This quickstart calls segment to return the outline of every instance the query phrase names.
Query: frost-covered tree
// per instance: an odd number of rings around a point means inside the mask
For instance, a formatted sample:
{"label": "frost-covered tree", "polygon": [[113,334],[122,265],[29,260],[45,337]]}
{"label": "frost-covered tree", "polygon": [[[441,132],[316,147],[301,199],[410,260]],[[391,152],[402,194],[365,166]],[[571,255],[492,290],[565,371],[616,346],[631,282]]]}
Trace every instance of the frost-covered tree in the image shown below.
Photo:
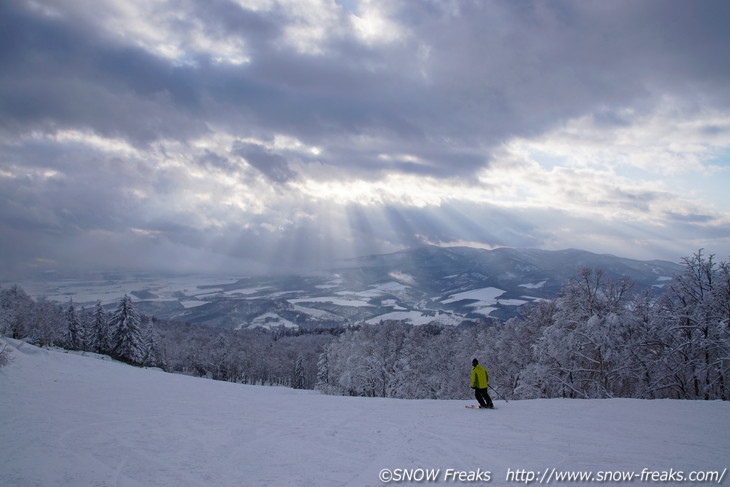
{"label": "frost-covered tree", "polygon": [[306,379],[304,363],[304,356],[300,353],[298,356],[294,367],[292,381],[292,387],[296,389],[304,389],[306,386]]}
{"label": "frost-covered tree", "polygon": [[498,385],[503,393],[515,398],[526,398],[543,397],[547,392],[548,387],[545,368],[537,361],[535,345],[545,328],[552,326],[555,322],[556,305],[555,301],[544,300],[525,307],[520,316],[508,320],[502,327],[497,339],[493,344],[494,364],[492,371],[493,382]]}
{"label": "frost-covered tree", "polygon": [[216,380],[225,380],[226,373],[225,366],[227,359],[229,344],[226,334],[220,333],[209,345],[208,357],[211,359],[207,369],[212,372],[212,378]]}
{"label": "frost-covered tree", "polygon": [[84,350],[85,336],[84,329],[77,315],[75,307],[71,301],[66,311],[66,323],[67,327],[66,334],[66,348],[73,350]]}
{"label": "frost-covered tree", "polygon": [[159,353],[156,334],[151,321],[146,326],[143,333],[143,350],[142,365],[150,367],[155,367],[161,365],[161,358],[159,357]]}
{"label": "frost-covered tree", "polygon": [[107,315],[102,306],[101,302],[97,300],[87,335],[88,337],[88,344],[91,351],[98,353],[108,353],[111,351],[109,331],[109,325]]}
{"label": "frost-covered tree", "polygon": [[316,389],[326,393],[331,392],[330,379],[329,352],[329,345],[327,345],[319,356],[317,363]]}
{"label": "frost-covered tree", "polygon": [[30,331],[33,310],[34,304],[33,299],[19,286],[15,285],[8,288],[4,288],[0,289],[0,309],[2,312],[0,315],[0,332],[10,338],[19,339],[27,337]]}
{"label": "frost-covered tree", "polygon": [[703,399],[730,399],[730,386],[727,382],[730,374],[730,274],[727,263],[716,264],[713,255],[706,257],[701,250],[685,260],[685,272],[675,277],[668,291],[659,302],[656,313],[656,325],[662,347],[661,366],[662,387],[667,388],[678,398]]}
{"label": "frost-covered tree", "polygon": [[550,325],[544,328],[535,343],[536,365],[530,367],[532,382],[542,384],[543,393],[549,396],[568,397],[610,397],[627,392],[627,370],[631,368],[630,356],[625,353],[633,324],[629,304],[634,297],[632,282],[626,278],[617,281],[604,278],[601,270],[581,269],[578,274],[566,282],[560,295],[555,301],[555,311]]}
{"label": "frost-covered tree", "polygon": [[65,323],[63,310],[61,306],[52,302],[44,297],[38,297],[31,309],[28,331],[26,339],[39,346],[47,346],[51,345],[64,346],[65,336]]}
{"label": "frost-covered tree", "polygon": [[213,379],[227,381],[231,380],[235,374],[231,358],[231,347],[228,338],[225,334],[221,333],[211,344],[209,354],[210,362],[207,368],[210,372]]}
{"label": "frost-covered tree", "polygon": [[433,377],[432,369],[427,362],[430,350],[429,343],[429,337],[420,330],[406,324],[407,328],[400,328],[397,335],[391,332],[390,335],[398,336],[400,342],[398,347],[393,347],[392,354],[393,364],[390,368],[391,378],[388,382],[385,395],[389,397],[411,398],[428,397],[435,393],[434,387],[439,388],[432,379],[440,380]]}
{"label": "frost-covered tree", "polygon": [[109,324],[111,335],[111,353],[115,358],[135,364],[141,364],[143,360],[145,352],[144,347],[144,338],[140,327],[141,319],[134,306],[131,298],[126,293],[120,301],[111,318]]}
{"label": "frost-covered tree", "polygon": [[1,340],[0,341],[0,368],[8,364],[12,360],[11,355],[10,349],[8,348],[8,344]]}
{"label": "frost-covered tree", "polygon": [[375,341],[376,332],[373,326],[364,326],[363,328],[353,333],[350,339],[346,340],[338,351],[338,358],[341,363],[342,372],[339,377],[338,386],[349,395],[373,397],[384,397],[386,388],[386,369],[382,353]]}
{"label": "frost-covered tree", "polygon": [[[437,333],[431,333],[427,335],[430,348],[424,355],[427,362],[433,369],[429,375],[428,381],[439,384],[434,389],[434,395],[429,397],[442,399],[474,397],[470,388],[470,372],[472,359],[478,356],[481,362],[489,367],[493,367],[495,355],[491,348],[486,348],[481,344],[481,350],[475,351],[470,348],[471,337],[465,339],[465,335],[463,331],[457,328],[445,327]],[[482,329],[481,333],[485,333],[487,329]],[[483,328],[481,325],[476,328]]]}
{"label": "frost-covered tree", "polygon": [[474,356],[475,350],[479,350],[481,358],[490,355],[487,345],[487,329],[479,327],[469,330],[460,330],[427,325],[417,326],[395,321],[389,321],[374,325],[362,325],[359,329],[346,332],[329,344],[319,362],[319,389],[325,392],[351,395],[408,398],[446,398],[463,397],[470,391],[468,381],[471,360]]}
{"label": "frost-covered tree", "polygon": [[617,350],[623,356],[626,366],[621,372],[624,388],[616,394],[623,397],[633,397],[647,399],[666,397],[658,384],[662,381],[659,377],[659,371],[663,346],[654,322],[655,300],[647,290],[636,296],[628,305],[626,317],[628,326],[627,334],[622,347]]}

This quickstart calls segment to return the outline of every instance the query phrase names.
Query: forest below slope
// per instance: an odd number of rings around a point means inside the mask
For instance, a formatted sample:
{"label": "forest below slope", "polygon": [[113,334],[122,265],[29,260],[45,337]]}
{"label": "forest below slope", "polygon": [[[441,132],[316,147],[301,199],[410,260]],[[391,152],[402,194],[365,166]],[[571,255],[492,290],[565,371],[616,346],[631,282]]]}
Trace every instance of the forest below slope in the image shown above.
{"label": "forest below slope", "polygon": [[[557,298],[531,304],[517,317],[501,322],[486,322],[467,327],[431,325],[416,326],[389,320],[376,325],[353,323],[349,327],[321,330],[226,330],[139,316],[130,297],[124,296],[111,314],[98,305],[93,310],[76,309],[72,303],[65,307],[43,298],[32,299],[18,285],[0,289],[0,334],[35,344],[106,354],[129,363],[232,382],[314,388],[330,394],[389,397],[455,399],[469,396],[468,376],[471,359],[477,357],[490,373],[490,384],[498,395],[508,398],[567,397],[593,398],[616,397],[706,399],[730,400],[730,265],[698,252],[683,260],[684,271],[676,275],[660,297],[636,291],[630,278],[607,279],[601,270],[584,268],[565,282]],[[0,350],[0,363],[13,359],[8,350]]]}

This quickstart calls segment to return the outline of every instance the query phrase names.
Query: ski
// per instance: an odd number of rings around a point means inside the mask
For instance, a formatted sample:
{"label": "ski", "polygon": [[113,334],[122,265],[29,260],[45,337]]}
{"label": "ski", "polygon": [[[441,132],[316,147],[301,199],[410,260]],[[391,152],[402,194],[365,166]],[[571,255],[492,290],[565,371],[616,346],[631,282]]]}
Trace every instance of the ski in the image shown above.
{"label": "ski", "polygon": [[464,407],[472,409],[497,409],[496,407],[490,408],[481,408],[480,406],[476,405],[467,405]]}

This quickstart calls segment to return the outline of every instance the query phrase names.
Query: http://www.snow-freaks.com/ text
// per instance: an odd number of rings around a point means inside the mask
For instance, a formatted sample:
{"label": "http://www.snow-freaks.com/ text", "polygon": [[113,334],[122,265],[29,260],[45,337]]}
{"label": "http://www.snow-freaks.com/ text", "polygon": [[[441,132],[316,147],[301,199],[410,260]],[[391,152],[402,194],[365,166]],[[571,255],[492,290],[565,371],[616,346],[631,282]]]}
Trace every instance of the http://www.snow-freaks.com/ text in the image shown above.
{"label": "http://www.snow-freaks.com/ text", "polygon": [[[722,484],[728,469],[719,470],[709,470],[687,471],[671,469],[667,470],[653,470],[646,467],[639,471],[615,470],[589,471],[570,471],[548,468],[541,470],[516,469],[508,468],[505,476],[500,476],[506,483],[539,484],[562,483],[588,483],[633,482],[660,483],[668,482],[689,483],[701,483]],[[450,468],[385,468],[379,471],[379,479],[383,484],[398,483],[422,483],[435,482],[458,483],[489,483],[496,479],[492,471],[480,468],[475,470],[462,470]]]}

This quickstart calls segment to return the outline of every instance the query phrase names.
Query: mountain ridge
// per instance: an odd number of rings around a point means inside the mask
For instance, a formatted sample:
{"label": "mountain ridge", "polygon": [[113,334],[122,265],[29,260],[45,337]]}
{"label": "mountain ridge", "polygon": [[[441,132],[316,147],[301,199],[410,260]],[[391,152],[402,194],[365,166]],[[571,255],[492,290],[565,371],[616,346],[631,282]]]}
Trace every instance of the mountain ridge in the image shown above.
{"label": "mountain ridge", "polygon": [[297,328],[332,327],[389,320],[402,320],[417,324],[432,323],[457,326],[487,320],[505,320],[518,314],[521,307],[536,301],[556,298],[566,281],[583,267],[603,270],[603,279],[631,278],[637,289],[659,293],[674,275],[682,272],[682,265],[660,260],[643,261],[575,249],[553,250],[501,248],[490,250],[467,247],[422,246],[386,254],[369,255],[341,261],[329,268],[307,274],[259,276],[128,276],[106,274],[103,281],[66,280],[50,281],[30,294],[45,296],[62,303],[72,299],[76,305],[94,304],[98,299],[111,307],[124,293],[134,295],[139,312],[162,319],[183,321],[226,328],[275,327]]}

